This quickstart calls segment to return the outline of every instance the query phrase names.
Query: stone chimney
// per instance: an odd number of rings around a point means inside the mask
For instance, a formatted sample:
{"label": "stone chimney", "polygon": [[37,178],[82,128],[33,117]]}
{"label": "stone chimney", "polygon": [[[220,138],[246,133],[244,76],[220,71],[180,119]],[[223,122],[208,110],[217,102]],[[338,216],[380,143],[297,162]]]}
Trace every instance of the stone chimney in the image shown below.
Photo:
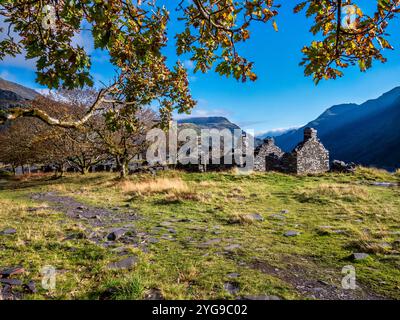
{"label": "stone chimney", "polygon": [[317,130],[313,128],[308,127],[304,129],[304,141],[312,140],[316,140],[317,138]]}
{"label": "stone chimney", "polygon": [[266,144],[270,145],[274,145],[275,142],[273,138],[269,137],[266,138],[262,141]]}

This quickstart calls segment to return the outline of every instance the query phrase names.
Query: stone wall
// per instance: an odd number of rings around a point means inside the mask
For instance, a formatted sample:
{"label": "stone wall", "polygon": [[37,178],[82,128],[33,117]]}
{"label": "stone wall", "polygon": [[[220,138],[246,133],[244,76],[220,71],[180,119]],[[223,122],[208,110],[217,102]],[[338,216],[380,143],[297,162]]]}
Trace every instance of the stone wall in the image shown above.
{"label": "stone wall", "polygon": [[296,174],[309,174],[321,173],[329,171],[330,167],[329,162],[329,153],[318,139],[316,130],[311,128],[306,128],[304,132],[304,141],[299,144],[292,153],[297,159],[297,165]]}
{"label": "stone wall", "polygon": [[254,165],[254,171],[263,171],[276,170],[276,167],[279,166],[280,159],[284,153],[280,148],[276,146],[272,138],[268,138],[264,140],[264,143],[255,150]]}

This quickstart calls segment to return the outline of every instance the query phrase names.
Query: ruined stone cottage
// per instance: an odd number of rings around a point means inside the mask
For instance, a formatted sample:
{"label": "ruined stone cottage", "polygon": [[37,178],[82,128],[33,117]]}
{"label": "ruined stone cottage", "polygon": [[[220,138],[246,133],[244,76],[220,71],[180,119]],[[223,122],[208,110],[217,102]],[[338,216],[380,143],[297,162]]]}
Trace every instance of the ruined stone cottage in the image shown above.
{"label": "ruined stone cottage", "polygon": [[304,140],[297,145],[291,153],[284,153],[280,148],[275,145],[273,139],[266,139],[262,145],[257,148],[255,152],[254,167],[254,171],[269,171],[273,170],[287,173],[304,174],[310,174],[321,173],[329,171],[329,153],[318,139],[316,130],[312,128],[305,128],[304,133]]}
{"label": "ruined stone cottage", "polygon": [[255,149],[254,164],[254,171],[264,171],[279,170],[275,166],[279,163],[279,159],[285,154],[279,147],[274,144],[274,139],[270,138],[266,138],[260,146]]}

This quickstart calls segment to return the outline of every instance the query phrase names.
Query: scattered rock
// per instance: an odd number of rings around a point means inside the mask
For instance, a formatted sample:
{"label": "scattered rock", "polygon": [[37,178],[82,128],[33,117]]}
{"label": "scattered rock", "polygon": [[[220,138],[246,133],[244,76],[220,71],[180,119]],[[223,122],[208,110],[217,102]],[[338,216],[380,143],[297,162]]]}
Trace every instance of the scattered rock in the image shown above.
{"label": "scattered rock", "polygon": [[356,261],[360,261],[364,260],[370,256],[366,253],[353,253],[350,257],[351,260]]}
{"label": "scattered rock", "polygon": [[277,296],[271,295],[247,295],[242,297],[243,300],[280,300],[282,299]]}
{"label": "scattered rock", "polygon": [[173,236],[169,234],[163,234],[160,238],[164,240],[168,240],[173,241],[175,240]]}
{"label": "scattered rock", "polygon": [[221,239],[219,238],[214,238],[216,239],[211,239],[207,241],[200,244],[199,247],[208,247],[210,246],[221,242]]}
{"label": "scattered rock", "polygon": [[279,220],[283,220],[287,218],[286,217],[282,215],[278,214],[273,214],[269,216],[271,219]]}
{"label": "scattered rock", "polygon": [[334,160],[333,161],[330,168],[331,172],[350,173],[354,173],[356,169],[356,165],[353,163],[345,163],[344,161]]}
{"label": "scattered rock", "polygon": [[4,269],[0,271],[0,275],[4,278],[6,278],[14,275],[21,274],[25,273],[25,269],[24,268],[20,266],[15,266],[17,267],[12,267]]}
{"label": "scattered rock", "polygon": [[116,229],[107,235],[107,239],[110,241],[115,241],[121,238],[126,232],[126,230],[122,229]]}
{"label": "scattered rock", "polygon": [[116,262],[109,263],[107,267],[109,269],[131,269],[137,264],[138,260],[139,259],[135,256],[131,256]]}
{"label": "scattered rock", "polygon": [[288,214],[289,212],[289,210],[285,209],[283,211],[282,209],[280,213],[283,214]]}
{"label": "scattered rock", "polygon": [[264,218],[258,213],[254,213],[247,215],[252,219],[258,221],[264,221]]}
{"label": "scattered rock", "polygon": [[8,285],[5,285],[2,289],[0,286],[0,300],[19,300],[20,298],[20,294],[14,293],[12,290],[12,286]]}
{"label": "scattered rock", "polygon": [[24,288],[30,293],[35,293],[37,292],[36,285],[34,281],[29,281],[25,286],[24,284]]}
{"label": "scattered rock", "polygon": [[397,183],[385,182],[374,182],[370,185],[381,187],[397,187],[398,185]]}
{"label": "scattered rock", "polygon": [[0,278],[0,283],[6,284],[12,286],[20,286],[22,285],[22,281],[17,279],[6,279],[8,278],[4,279]]}
{"label": "scattered rock", "polygon": [[176,234],[177,233],[175,229],[174,228],[170,228],[167,230],[171,233]]}
{"label": "scattered rock", "polygon": [[151,237],[149,238],[148,238],[147,242],[150,243],[154,243],[152,244],[157,243],[160,241],[156,238],[152,237]]}
{"label": "scattered rock", "polygon": [[225,250],[228,251],[233,251],[237,249],[241,248],[241,245],[237,244],[231,244],[227,246],[223,249]]}
{"label": "scattered rock", "polygon": [[16,234],[17,230],[16,232],[16,229],[12,228],[8,228],[4,229],[4,230],[0,232],[0,235],[9,235]]}
{"label": "scattered rock", "polygon": [[291,230],[286,232],[285,231],[284,236],[288,237],[292,237],[300,235],[300,232],[296,231],[293,231]]}
{"label": "scattered rock", "polygon": [[235,295],[239,292],[240,288],[238,283],[236,282],[227,282],[224,284],[224,288],[229,294],[234,295]]}
{"label": "scattered rock", "polygon": [[172,222],[168,221],[164,221],[163,223],[162,221],[159,225],[164,227],[168,227],[172,226]]}
{"label": "scattered rock", "polygon": [[332,230],[332,233],[337,234],[346,234],[346,232],[347,231],[343,230],[337,229],[339,230]]}
{"label": "scattered rock", "polygon": [[154,288],[147,291],[144,296],[144,300],[164,300],[164,298],[160,290]]}
{"label": "scattered rock", "polygon": [[230,278],[236,278],[240,277],[240,274],[238,273],[231,273],[227,274],[227,277]]}

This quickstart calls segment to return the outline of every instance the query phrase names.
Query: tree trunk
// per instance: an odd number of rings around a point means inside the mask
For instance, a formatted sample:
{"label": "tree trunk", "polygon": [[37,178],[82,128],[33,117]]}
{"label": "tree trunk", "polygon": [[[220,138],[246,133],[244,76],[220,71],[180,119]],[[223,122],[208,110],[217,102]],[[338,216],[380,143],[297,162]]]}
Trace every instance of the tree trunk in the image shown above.
{"label": "tree trunk", "polygon": [[126,178],[126,177],[128,173],[128,161],[125,161],[125,160],[121,162],[120,167],[121,165],[120,170],[120,178],[122,179]]}
{"label": "tree trunk", "polygon": [[80,170],[81,175],[86,175],[88,172],[89,171],[87,167],[81,167]]}

